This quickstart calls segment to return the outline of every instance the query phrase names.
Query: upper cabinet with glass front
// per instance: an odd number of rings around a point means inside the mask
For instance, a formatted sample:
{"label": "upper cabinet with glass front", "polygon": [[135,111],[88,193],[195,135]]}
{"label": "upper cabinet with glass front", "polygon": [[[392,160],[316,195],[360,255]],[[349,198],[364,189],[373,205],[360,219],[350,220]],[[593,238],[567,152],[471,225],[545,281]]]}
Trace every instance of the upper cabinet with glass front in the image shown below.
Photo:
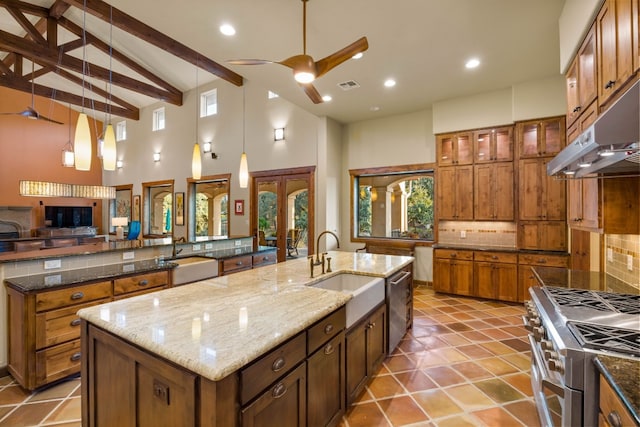
{"label": "upper cabinet with glass front", "polygon": [[496,128],[473,131],[473,138],[475,159],[475,163],[482,163],[498,161],[509,161],[513,160],[513,126]]}
{"label": "upper cabinet with glass front", "polygon": [[564,148],[566,141],[565,134],[565,115],[547,119],[518,122],[516,125],[516,133],[518,141],[519,151],[519,158],[533,158],[553,156],[560,152]]}
{"label": "upper cabinet with glass front", "polygon": [[437,166],[460,165],[467,165],[473,163],[473,150],[472,137],[470,132],[463,132],[461,133],[454,133],[438,135],[436,147],[437,149]]}

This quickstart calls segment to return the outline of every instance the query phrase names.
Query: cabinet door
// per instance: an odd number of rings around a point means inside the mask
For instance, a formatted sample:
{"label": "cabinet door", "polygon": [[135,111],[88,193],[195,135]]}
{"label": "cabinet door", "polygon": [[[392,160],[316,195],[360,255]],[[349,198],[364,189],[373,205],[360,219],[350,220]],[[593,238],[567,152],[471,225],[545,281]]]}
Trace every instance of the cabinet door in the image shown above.
{"label": "cabinet door", "polygon": [[541,127],[542,137],[541,142],[541,154],[545,156],[552,156],[560,152],[566,144],[565,137],[566,122],[563,116],[558,118],[548,119],[541,122]]}
{"label": "cabinet door", "polygon": [[455,219],[456,213],[456,200],[455,196],[456,180],[456,167],[440,167],[438,171],[437,185],[438,189],[438,206],[437,204],[438,215],[440,219]]}
{"label": "cabinet door", "polygon": [[494,203],[495,199],[494,174],[495,169],[493,164],[482,164],[474,166],[474,219],[479,220],[490,220],[494,219],[495,213],[495,208]]}
{"label": "cabinet door", "polygon": [[595,26],[592,26],[585,38],[578,53],[577,59],[579,68],[578,79],[578,94],[580,113],[581,115],[586,109],[597,97],[596,46],[596,35]]}
{"label": "cabinet door", "polygon": [[541,200],[542,188],[539,163],[537,159],[527,159],[519,161],[519,220],[540,220],[542,216]]}
{"label": "cabinet door", "polygon": [[515,302],[519,300],[518,284],[517,265],[515,264],[498,263],[494,265],[495,298],[502,301],[508,301]]}
{"label": "cabinet door", "polygon": [[474,278],[476,285],[476,296],[484,298],[494,299],[496,296],[494,281],[494,263],[474,262]]}
{"label": "cabinet door", "polygon": [[455,195],[456,201],[456,214],[455,219],[460,220],[473,220],[473,166],[463,166],[461,167],[456,167]]}
{"label": "cabinet door", "polygon": [[345,410],[345,379],[344,375],[345,367],[345,340],[344,333],[340,333],[307,359],[307,373],[308,389],[313,391],[313,396],[308,396],[307,405],[307,425],[311,427],[323,427],[331,424],[335,425]]}
{"label": "cabinet door", "polygon": [[473,145],[472,138],[470,133],[464,133],[456,135],[456,165],[468,165],[473,163]]}
{"label": "cabinet door", "polygon": [[583,216],[583,190],[582,192],[583,184],[583,180],[576,179],[568,181],[568,214],[567,221],[571,227],[579,226]]}
{"label": "cabinet door", "polygon": [[566,122],[564,116],[541,120],[524,122],[516,124],[516,136],[518,141],[519,153],[519,158],[528,158],[553,156],[562,150],[566,143]]}
{"label": "cabinet door", "polygon": [[385,305],[383,305],[370,317],[368,326],[367,337],[367,343],[368,375],[370,376],[379,368],[386,356],[386,342],[387,344],[386,330],[387,314]]}
{"label": "cabinet door", "polygon": [[474,282],[473,275],[473,261],[458,261],[452,261],[451,266],[451,281],[453,289],[453,293],[460,295],[474,296],[473,286]]}
{"label": "cabinet door", "polygon": [[494,154],[493,155],[495,161],[509,161],[513,160],[513,126],[495,129],[492,133],[493,149]]}
{"label": "cabinet door", "polygon": [[577,56],[572,62],[565,75],[567,104],[567,125],[570,126],[576,120],[580,113],[580,105],[578,83],[578,69],[579,59]]}
{"label": "cabinet door", "polygon": [[447,259],[435,258],[434,261],[434,277],[433,285],[436,292],[452,293],[453,289],[451,281],[451,261]]}
{"label": "cabinet door", "polygon": [[360,393],[364,388],[367,378],[367,344],[366,335],[368,328],[368,320],[357,324],[349,330],[346,336],[346,369],[347,405],[356,400]]}
{"label": "cabinet door", "polygon": [[531,221],[529,222],[520,222],[520,228],[518,238],[518,245],[519,249],[545,250],[554,251],[565,251],[567,247],[566,221]]}
{"label": "cabinet door", "polygon": [[540,286],[534,275],[531,265],[518,265],[518,279],[519,297],[519,301],[522,302],[531,299],[529,288],[536,286]]}
{"label": "cabinet door", "polygon": [[437,164],[440,166],[446,166],[453,165],[455,160],[454,157],[454,141],[455,135],[451,134],[445,135],[437,135]]}
{"label": "cabinet door", "polygon": [[539,168],[539,172],[542,182],[541,190],[542,202],[543,203],[541,215],[543,220],[556,221],[566,221],[566,182],[547,175],[546,171],[549,160],[548,158],[541,161]]}
{"label": "cabinet door", "polygon": [[514,217],[514,171],[512,162],[500,162],[494,164],[495,172],[494,186],[495,190],[492,197],[493,199],[492,203],[494,207],[494,219],[504,221],[512,221]]}
{"label": "cabinet door", "polygon": [[280,381],[269,388],[252,403],[242,410],[242,427],[257,427],[306,426],[306,364],[304,362]]}

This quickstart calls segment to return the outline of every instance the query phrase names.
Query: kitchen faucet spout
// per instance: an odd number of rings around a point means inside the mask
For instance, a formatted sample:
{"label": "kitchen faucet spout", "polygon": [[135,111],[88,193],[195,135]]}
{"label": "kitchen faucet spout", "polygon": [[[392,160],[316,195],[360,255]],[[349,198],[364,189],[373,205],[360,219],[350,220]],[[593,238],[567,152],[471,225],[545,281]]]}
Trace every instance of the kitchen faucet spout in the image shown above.
{"label": "kitchen faucet spout", "polygon": [[172,246],[172,258],[175,258],[179,253],[183,251],[183,249],[176,250],[176,244],[179,242],[186,242],[186,241],[185,237],[179,237],[181,238],[173,239]]}
{"label": "kitchen faucet spout", "polygon": [[338,236],[334,232],[327,230],[325,230],[319,234],[317,238],[316,251],[316,258],[315,265],[319,265],[323,262],[320,259],[320,253],[319,246],[320,238],[325,234],[330,234],[334,236],[336,240],[337,244],[337,248],[340,248],[340,244]]}

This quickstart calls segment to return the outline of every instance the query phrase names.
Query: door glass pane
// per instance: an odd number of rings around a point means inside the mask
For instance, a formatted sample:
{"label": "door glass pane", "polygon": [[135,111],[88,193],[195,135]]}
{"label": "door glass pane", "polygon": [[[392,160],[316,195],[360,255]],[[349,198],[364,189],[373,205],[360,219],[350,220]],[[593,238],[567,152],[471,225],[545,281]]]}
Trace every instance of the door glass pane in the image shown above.
{"label": "door glass pane", "polygon": [[476,136],[477,140],[477,144],[476,161],[482,162],[491,160],[491,135],[489,131],[483,132],[478,132]]}
{"label": "door glass pane", "polygon": [[301,256],[306,256],[308,247],[307,243],[308,217],[309,206],[308,204],[309,196],[308,179],[303,179],[292,178],[286,179],[287,215],[287,256],[291,258]]}
{"label": "door glass pane", "polygon": [[521,151],[521,155],[530,156],[534,156],[538,154],[538,123],[528,124],[523,126],[522,143]]}
{"label": "door glass pane", "polygon": [[467,164],[473,162],[472,153],[472,144],[471,140],[470,135],[466,134],[457,136],[457,148],[458,152],[457,155],[457,159],[458,163],[463,164]]}
{"label": "door glass pane", "polygon": [[171,235],[174,215],[173,208],[173,200],[172,195],[173,191],[173,187],[169,185],[162,185],[160,186],[151,186],[146,188],[147,194],[146,200],[148,204],[145,210],[148,211],[149,219],[146,223],[146,227],[145,234],[158,235]]}
{"label": "door glass pane", "polygon": [[275,180],[261,180],[257,182],[258,194],[257,213],[258,221],[259,245],[277,247],[278,227],[278,182]]}
{"label": "door glass pane", "polygon": [[194,193],[193,210],[194,231],[196,240],[200,237],[224,237],[228,236],[228,221],[229,185],[228,180],[219,180],[201,181],[193,184],[195,189]]}

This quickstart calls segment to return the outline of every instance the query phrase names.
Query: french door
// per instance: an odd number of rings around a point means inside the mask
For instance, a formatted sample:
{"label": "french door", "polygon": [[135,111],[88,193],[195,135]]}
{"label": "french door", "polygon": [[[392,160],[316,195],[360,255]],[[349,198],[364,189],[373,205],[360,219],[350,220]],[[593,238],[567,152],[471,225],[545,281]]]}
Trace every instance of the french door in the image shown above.
{"label": "french door", "polygon": [[286,169],[256,172],[251,173],[251,233],[256,237],[255,246],[272,246],[277,248],[277,261],[281,262],[313,253],[314,231],[314,179],[315,167]]}

